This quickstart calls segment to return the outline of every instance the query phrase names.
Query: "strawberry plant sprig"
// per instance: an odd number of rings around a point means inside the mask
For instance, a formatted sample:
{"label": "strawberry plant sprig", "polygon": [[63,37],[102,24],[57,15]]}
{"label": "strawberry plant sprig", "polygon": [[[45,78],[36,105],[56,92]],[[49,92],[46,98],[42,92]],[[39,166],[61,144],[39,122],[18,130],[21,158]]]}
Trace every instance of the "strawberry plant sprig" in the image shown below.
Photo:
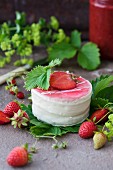
{"label": "strawberry plant sprig", "polygon": [[60,27],[59,21],[53,16],[50,17],[50,21],[48,23],[44,18],[40,18],[38,22],[30,24],[26,24],[26,17],[25,13],[16,12],[16,18],[13,23],[9,22],[4,22],[4,23],[0,25],[0,49],[2,53],[0,57],[0,67],[4,67],[5,65],[6,64],[11,62],[11,57],[15,54],[19,55],[20,59],[16,61],[15,61],[14,65],[16,66],[28,64],[33,66],[33,58],[31,58],[31,54],[33,53],[33,47],[35,46],[37,47],[41,45],[45,46],[48,53],[47,61],[48,63],[52,60],[58,58],[62,61],[65,59],[70,59],[76,56],[77,56],[77,60],[79,65],[83,68],[89,70],[93,70],[97,68],[100,64],[100,56],[99,49],[96,44],[89,42],[83,45],[82,44],[81,38],[81,34],[80,32],[76,30],[72,31],[70,36],[67,36],[63,29],[61,28]]}
{"label": "strawberry plant sprig", "polygon": [[61,64],[61,61],[59,59],[55,59],[55,60],[50,62],[48,66],[38,66],[34,68],[34,69],[27,73],[27,75],[25,79],[25,87],[27,90],[31,90],[32,88],[39,87],[46,90],[49,88],[49,83],[51,71],[51,67],[52,68],[56,66]]}

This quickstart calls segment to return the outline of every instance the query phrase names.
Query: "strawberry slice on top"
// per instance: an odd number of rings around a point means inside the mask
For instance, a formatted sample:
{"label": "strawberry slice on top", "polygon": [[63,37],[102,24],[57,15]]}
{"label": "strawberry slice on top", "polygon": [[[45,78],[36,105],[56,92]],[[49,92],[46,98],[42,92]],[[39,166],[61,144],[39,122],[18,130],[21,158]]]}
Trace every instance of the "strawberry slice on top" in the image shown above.
{"label": "strawberry slice on top", "polygon": [[61,71],[55,71],[55,72],[51,74],[50,79],[50,87],[60,90],[67,90],[72,89],[76,87],[76,77],[74,76],[70,73],[65,72]]}

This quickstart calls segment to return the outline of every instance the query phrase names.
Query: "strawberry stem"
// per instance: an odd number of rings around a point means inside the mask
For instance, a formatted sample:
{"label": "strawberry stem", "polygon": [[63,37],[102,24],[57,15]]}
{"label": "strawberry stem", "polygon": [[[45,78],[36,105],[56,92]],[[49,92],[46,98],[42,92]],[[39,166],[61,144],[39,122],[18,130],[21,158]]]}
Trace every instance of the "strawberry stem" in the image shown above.
{"label": "strawberry stem", "polygon": [[100,120],[95,123],[96,125],[100,122],[110,113],[112,112],[110,111],[108,111]]}

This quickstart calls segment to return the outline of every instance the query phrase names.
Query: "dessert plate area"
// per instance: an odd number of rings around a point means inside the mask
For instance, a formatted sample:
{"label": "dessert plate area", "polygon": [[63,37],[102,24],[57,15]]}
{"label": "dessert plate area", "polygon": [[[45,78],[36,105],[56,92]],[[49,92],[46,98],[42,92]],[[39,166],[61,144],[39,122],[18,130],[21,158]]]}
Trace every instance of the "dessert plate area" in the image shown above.
{"label": "dessert plate area", "polygon": [[[54,150],[50,147],[54,142],[53,140],[49,139],[43,139],[37,140],[36,147],[39,148],[38,153],[34,154],[33,157],[33,162],[24,167],[20,168],[16,168],[16,169],[21,170],[85,170],[89,169],[92,170],[113,170],[113,142],[109,143],[107,143],[106,147],[103,148],[97,151],[93,149],[93,144],[92,139],[85,140],[85,139],[80,138],[78,134],[67,134],[60,138],[57,139],[68,142],[68,146],[67,149],[61,150]],[[15,146],[19,146],[27,142],[30,146],[36,141],[27,131],[16,128],[15,130],[10,124],[8,125],[0,125],[0,170],[11,170],[15,169],[7,165],[6,160],[7,155]],[[64,61],[62,65],[61,66],[56,68],[56,70],[62,70],[66,71],[68,70],[89,80],[91,80],[95,78],[100,76],[102,74],[112,74],[113,76],[113,61],[102,61],[101,65],[97,70],[93,71],[88,71],[84,70],[80,67],[78,65],[76,61],[76,58],[73,59]],[[4,108],[7,103],[15,99],[16,98],[12,95],[8,95],[10,94],[5,90],[5,84],[4,84],[0,86],[0,111]],[[25,99],[23,100],[19,100],[19,101],[24,103],[25,105],[29,104],[29,100],[27,99],[30,93],[30,92],[25,91],[24,87],[23,89],[24,84],[23,80],[21,78],[17,78],[18,85],[21,90],[25,93]],[[11,65],[9,65],[2,69],[0,69],[0,76],[14,69],[15,68],[11,62]],[[34,57],[35,59],[38,55],[38,58],[43,58],[41,57],[45,55],[43,48],[39,48],[38,51],[35,52]]]}

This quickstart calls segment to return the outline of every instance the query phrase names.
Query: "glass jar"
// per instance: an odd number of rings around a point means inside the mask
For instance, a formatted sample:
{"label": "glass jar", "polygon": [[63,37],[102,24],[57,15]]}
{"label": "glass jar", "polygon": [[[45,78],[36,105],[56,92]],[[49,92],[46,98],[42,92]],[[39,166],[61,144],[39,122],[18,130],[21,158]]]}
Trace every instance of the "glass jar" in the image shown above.
{"label": "glass jar", "polygon": [[89,32],[90,41],[94,42],[95,43],[99,46],[101,54],[101,58],[109,59],[113,59],[113,0],[90,0],[90,17]]}

